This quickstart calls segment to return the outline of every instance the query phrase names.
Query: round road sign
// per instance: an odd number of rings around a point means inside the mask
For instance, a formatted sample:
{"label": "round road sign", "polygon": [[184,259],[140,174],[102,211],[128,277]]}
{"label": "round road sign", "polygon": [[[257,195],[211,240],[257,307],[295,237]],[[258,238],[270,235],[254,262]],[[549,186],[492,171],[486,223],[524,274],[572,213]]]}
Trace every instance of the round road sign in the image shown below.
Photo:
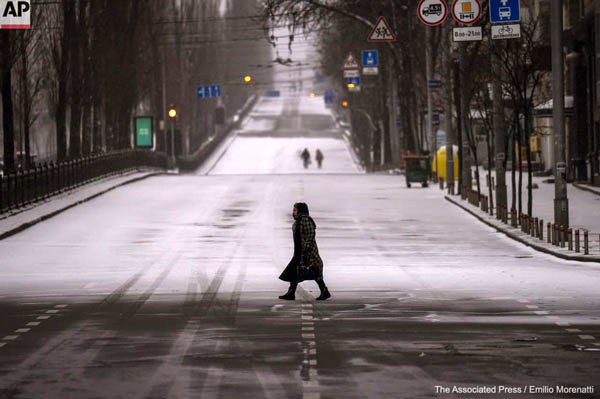
{"label": "round road sign", "polygon": [[459,23],[467,25],[471,25],[480,19],[481,15],[481,5],[479,0],[454,0],[452,7],[452,11],[454,19]]}
{"label": "round road sign", "polygon": [[444,0],[421,0],[418,6],[417,10],[419,19],[426,25],[433,26],[441,24],[446,18],[448,13],[448,9],[447,5]]}

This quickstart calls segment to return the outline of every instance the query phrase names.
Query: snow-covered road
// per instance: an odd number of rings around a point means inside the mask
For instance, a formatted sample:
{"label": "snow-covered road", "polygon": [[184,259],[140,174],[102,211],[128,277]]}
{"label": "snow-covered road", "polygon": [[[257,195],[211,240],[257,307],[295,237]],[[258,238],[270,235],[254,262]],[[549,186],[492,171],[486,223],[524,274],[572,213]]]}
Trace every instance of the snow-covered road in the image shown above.
{"label": "snow-covered road", "polygon": [[[263,102],[207,175],[161,176],[120,188],[0,242],[0,397],[37,398],[407,398],[458,397],[436,394],[435,386],[505,386],[522,389],[530,385],[596,386],[594,396],[557,394],[546,397],[597,397],[600,392],[600,331],[600,266],[558,260],[517,244],[447,202],[436,188],[407,190],[403,177],[362,174],[355,166],[343,140],[323,108],[307,99],[285,98]],[[313,301],[319,290],[313,282],[303,283],[294,303],[276,299],[287,287],[277,277],[291,256],[291,208],[296,201],[307,201],[317,224],[317,239],[325,265],[325,278],[334,298],[321,304]],[[324,150],[325,168],[303,170],[297,151],[304,147]],[[537,397],[499,394],[484,397]]]}

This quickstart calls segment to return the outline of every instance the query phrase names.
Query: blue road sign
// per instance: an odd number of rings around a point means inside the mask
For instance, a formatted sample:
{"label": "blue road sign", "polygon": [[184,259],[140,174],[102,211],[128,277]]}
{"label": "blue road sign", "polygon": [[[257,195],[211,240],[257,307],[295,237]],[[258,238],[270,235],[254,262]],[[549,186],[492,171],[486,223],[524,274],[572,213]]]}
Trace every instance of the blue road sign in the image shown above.
{"label": "blue road sign", "polygon": [[221,86],[219,85],[203,85],[201,86],[197,86],[197,97],[201,99],[207,98],[220,97],[221,95]]}
{"label": "blue road sign", "polygon": [[376,50],[366,50],[362,51],[362,63],[363,67],[373,67],[378,66],[378,51]]}
{"label": "blue road sign", "polygon": [[520,21],[520,0],[490,0],[490,23],[516,22]]}
{"label": "blue road sign", "polygon": [[270,90],[266,92],[266,96],[269,97],[280,97],[280,91],[278,90]]}
{"label": "blue road sign", "polygon": [[220,85],[211,85],[211,89],[210,89],[212,98],[213,97],[220,97],[221,95],[221,89]]}
{"label": "blue road sign", "polygon": [[429,80],[428,83],[428,87],[433,89],[437,89],[442,87],[442,83],[441,80]]}
{"label": "blue road sign", "polygon": [[347,83],[350,84],[354,84],[355,86],[359,86],[360,84],[360,77],[354,77],[352,78],[347,78]]}

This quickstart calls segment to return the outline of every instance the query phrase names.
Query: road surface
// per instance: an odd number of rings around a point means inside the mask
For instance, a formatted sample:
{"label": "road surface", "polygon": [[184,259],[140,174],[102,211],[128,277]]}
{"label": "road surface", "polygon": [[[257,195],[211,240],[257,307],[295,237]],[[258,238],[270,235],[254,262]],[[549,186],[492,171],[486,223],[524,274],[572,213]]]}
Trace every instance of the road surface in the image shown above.
{"label": "road surface", "polygon": [[[437,188],[406,188],[402,177],[364,174],[353,163],[346,144],[324,110],[304,99],[282,98],[261,103],[250,120],[206,174],[156,177],[112,191],[0,242],[0,398],[395,398],[480,397],[583,398],[600,396],[600,309],[599,304],[600,266],[558,260],[517,244],[445,201]],[[325,265],[325,279],[334,297],[327,302],[314,302],[319,290],[313,282],[302,283],[294,303],[276,299],[288,287],[276,278],[292,256],[291,215],[293,202],[307,201],[318,226],[317,239]],[[325,168],[303,170],[297,151],[306,146],[313,152],[317,145],[325,149]],[[495,394],[464,395],[445,393],[445,389],[477,387],[497,390]],[[547,393],[558,386],[595,390],[592,394]],[[534,386],[545,394],[500,394],[500,389],[527,390]]]}

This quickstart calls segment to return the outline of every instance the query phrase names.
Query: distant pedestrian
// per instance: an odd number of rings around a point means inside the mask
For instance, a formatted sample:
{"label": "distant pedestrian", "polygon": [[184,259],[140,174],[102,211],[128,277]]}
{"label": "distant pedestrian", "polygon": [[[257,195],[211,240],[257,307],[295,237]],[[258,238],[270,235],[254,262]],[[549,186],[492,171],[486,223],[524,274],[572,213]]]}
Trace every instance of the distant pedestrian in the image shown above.
{"label": "distant pedestrian", "polygon": [[304,168],[307,169],[309,165],[311,162],[311,157],[310,153],[306,147],[301,154],[301,157],[303,161]]}
{"label": "distant pedestrian", "polygon": [[321,149],[317,149],[315,158],[318,164],[318,168],[321,169],[324,158],[323,153],[319,150]]}
{"label": "distant pedestrian", "polygon": [[315,280],[320,288],[320,296],[315,299],[320,300],[325,300],[331,297],[323,279],[323,263],[318,251],[316,240],[316,225],[313,219],[309,215],[308,205],[304,203],[295,203],[293,209],[293,216],[295,221],[292,227],[294,246],[294,253],[292,259],[279,277],[282,280],[291,283],[286,294],[279,296],[280,299],[289,300],[295,300],[295,292],[299,282],[307,280]]}

